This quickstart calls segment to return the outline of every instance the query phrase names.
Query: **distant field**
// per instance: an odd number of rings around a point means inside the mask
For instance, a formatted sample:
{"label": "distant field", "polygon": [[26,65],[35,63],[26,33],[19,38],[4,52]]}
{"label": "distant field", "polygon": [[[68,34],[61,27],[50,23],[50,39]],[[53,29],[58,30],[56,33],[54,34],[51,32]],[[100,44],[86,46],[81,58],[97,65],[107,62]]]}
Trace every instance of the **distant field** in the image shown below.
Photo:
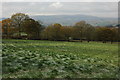
{"label": "distant field", "polygon": [[105,43],[95,42],[89,42],[91,43],[83,42],[84,43],[78,42],[66,42],[50,41],[30,40],[3,40],[3,45],[2,43],[3,49],[2,48],[3,66],[3,78],[118,78],[118,45],[116,44]]}

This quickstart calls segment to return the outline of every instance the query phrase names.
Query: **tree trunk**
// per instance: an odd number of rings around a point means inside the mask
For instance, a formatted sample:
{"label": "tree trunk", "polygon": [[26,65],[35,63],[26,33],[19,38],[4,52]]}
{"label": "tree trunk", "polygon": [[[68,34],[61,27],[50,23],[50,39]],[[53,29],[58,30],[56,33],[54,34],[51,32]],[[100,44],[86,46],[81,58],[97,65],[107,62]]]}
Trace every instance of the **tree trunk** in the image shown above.
{"label": "tree trunk", "polygon": [[87,42],[89,43],[91,41],[88,40]]}
{"label": "tree trunk", "polygon": [[79,41],[82,42],[82,40]]}
{"label": "tree trunk", "polygon": [[113,42],[114,41],[111,41],[111,45]]}

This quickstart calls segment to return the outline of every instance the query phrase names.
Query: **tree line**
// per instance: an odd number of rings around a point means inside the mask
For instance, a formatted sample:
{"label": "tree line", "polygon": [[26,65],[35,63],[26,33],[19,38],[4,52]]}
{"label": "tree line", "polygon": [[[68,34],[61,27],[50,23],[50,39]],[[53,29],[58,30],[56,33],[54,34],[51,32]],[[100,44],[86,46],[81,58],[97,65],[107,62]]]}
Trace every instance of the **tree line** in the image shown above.
{"label": "tree line", "polygon": [[12,38],[19,39],[37,39],[46,40],[63,41],[73,41],[78,40],[82,42],[83,41],[100,41],[104,42],[104,43],[108,41],[112,42],[116,41],[120,41],[119,35],[119,28],[117,27],[96,27],[89,24],[84,21],[81,21],[74,24],[76,25],[70,26],[62,26],[62,25],[58,23],[52,24],[48,26],[44,26],[39,22],[31,18],[27,15],[23,13],[16,13],[11,16],[11,18],[6,19],[2,20],[2,38],[6,38],[8,39]]}

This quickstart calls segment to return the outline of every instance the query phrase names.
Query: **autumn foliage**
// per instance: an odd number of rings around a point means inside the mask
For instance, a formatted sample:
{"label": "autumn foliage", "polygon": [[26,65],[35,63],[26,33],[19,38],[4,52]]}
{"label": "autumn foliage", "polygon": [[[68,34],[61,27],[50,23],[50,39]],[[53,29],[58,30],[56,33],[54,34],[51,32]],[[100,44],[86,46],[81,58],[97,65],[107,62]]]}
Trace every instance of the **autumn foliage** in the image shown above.
{"label": "autumn foliage", "polygon": [[37,21],[34,21],[36,20],[30,18],[28,15],[22,13],[19,13],[12,15],[12,17],[7,19],[2,20],[2,37],[5,38],[12,38],[29,39],[41,39],[46,40],[63,41],[71,41],[78,40],[82,42],[83,41],[101,41],[105,43],[105,42],[110,41],[111,41],[111,43],[115,41],[117,41],[119,40],[118,33],[119,33],[118,31],[118,27],[96,27],[89,24],[84,21],[81,21],[74,24],[76,25],[70,26],[62,26],[62,25],[58,23],[52,24],[48,26],[44,27]]}

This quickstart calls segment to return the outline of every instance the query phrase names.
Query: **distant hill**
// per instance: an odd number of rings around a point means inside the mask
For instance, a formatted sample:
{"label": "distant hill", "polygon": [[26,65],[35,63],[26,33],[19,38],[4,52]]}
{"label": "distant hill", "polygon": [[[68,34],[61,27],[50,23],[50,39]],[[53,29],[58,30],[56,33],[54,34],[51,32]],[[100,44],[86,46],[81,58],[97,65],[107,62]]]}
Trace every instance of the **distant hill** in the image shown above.
{"label": "distant hill", "polygon": [[[43,22],[43,25],[49,25],[55,23],[59,23],[65,26],[74,25],[75,23],[80,21],[83,20],[90,24],[94,26],[107,26],[114,25],[118,24],[118,19],[116,18],[107,18],[99,17],[84,15],[40,15],[36,16],[29,16],[32,18],[39,21]],[[7,18],[0,18],[0,22],[1,21],[5,19]]]}
{"label": "distant hill", "polygon": [[0,22],[1,21],[5,19],[7,18],[0,18]]}
{"label": "distant hill", "polygon": [[31,16],[33,19],[42,21],[45,25],[49,25],[55,23],[59,23],[66,26],[67,25],[74,25],[75,23],[80,21],[83,20],[92,25],[97,26],[101,26],[114,25],[118,23],[118,19],[116,18],[104,18],[92,16],[84,15],[48,15],[42,16],[44,15],[40,15],[38,16]]}

